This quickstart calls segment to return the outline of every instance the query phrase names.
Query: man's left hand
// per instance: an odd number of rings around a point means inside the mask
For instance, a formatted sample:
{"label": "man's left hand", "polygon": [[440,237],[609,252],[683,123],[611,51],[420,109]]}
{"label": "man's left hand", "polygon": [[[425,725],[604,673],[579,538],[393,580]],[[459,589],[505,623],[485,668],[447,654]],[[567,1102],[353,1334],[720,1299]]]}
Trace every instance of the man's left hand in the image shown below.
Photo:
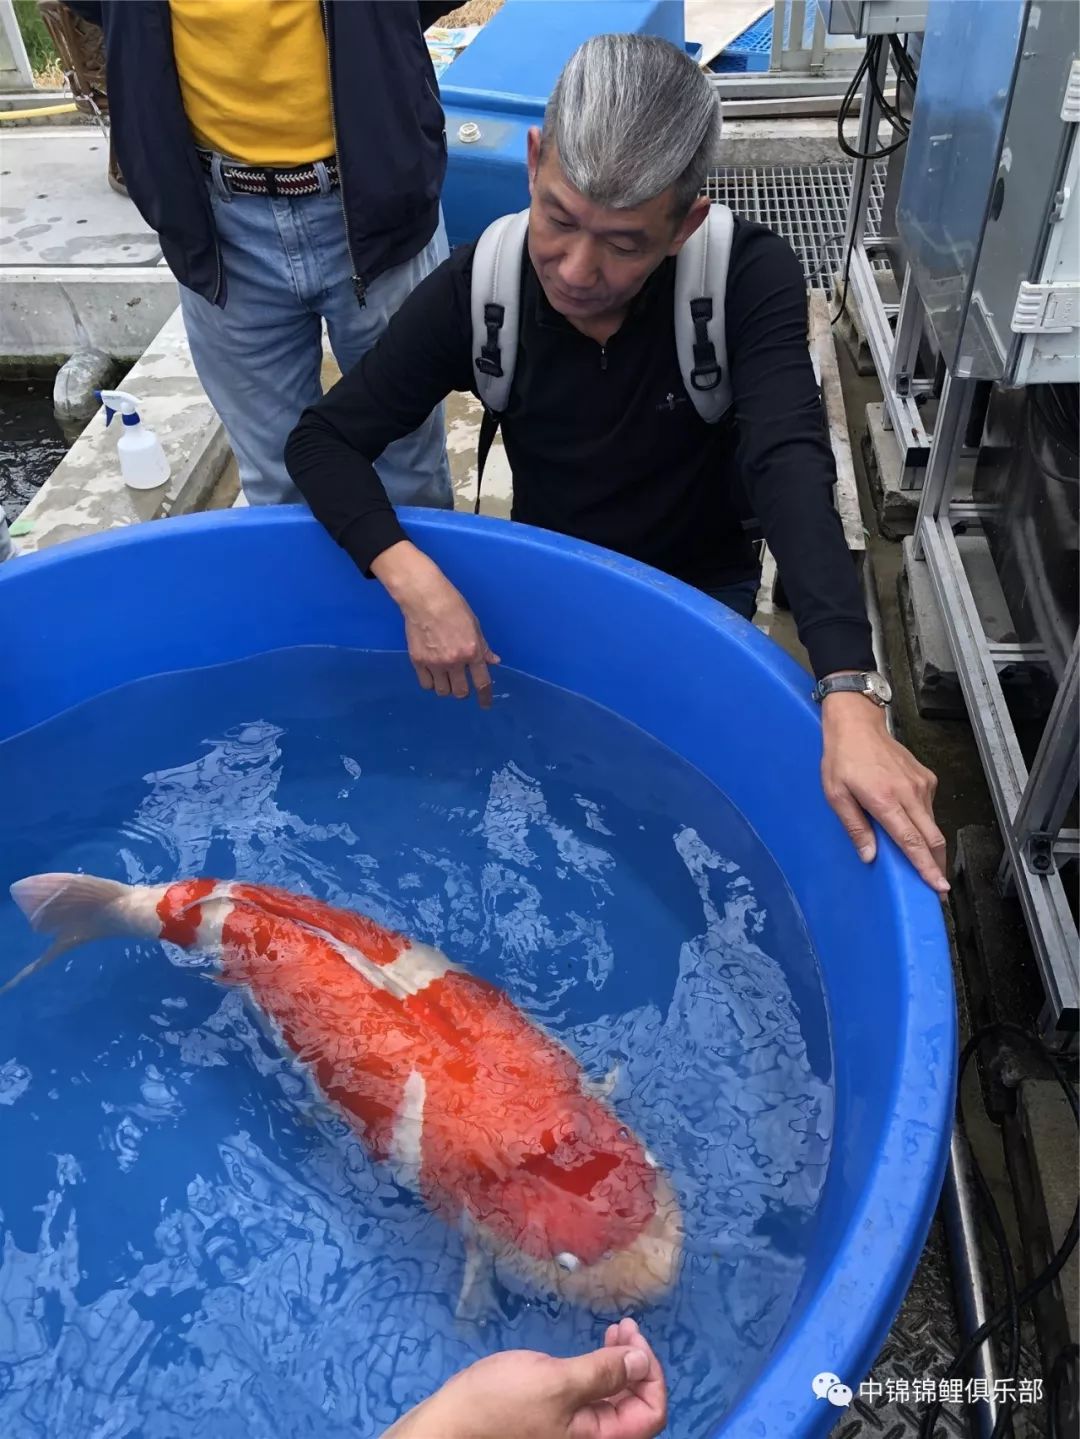
{"label": "man's left hand", "polygon": [[934,774],[915,759],[887,730],[884,711],[862,694],[837,692],[827,696],[822,703],[824,742],[822,764],[822,780],[825,794],[865,862],[872,861],[876,853],[875,835],[867,815],[877,820],[903,851],[923,879],[939,893],[947,893],[946,842],[933,817],[933,801],[938,782]]}

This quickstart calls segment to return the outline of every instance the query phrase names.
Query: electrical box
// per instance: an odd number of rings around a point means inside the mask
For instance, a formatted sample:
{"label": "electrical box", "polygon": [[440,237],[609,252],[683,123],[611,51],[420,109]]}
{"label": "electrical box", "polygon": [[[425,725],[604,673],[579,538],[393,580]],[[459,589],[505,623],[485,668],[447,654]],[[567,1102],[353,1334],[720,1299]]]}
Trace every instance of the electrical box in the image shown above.
{"label": "electrical box", "polygon": [[829,33],[839,35],[853,35],[863,38],[879,34],[907,34],[921,32],[927,19],[928,0],[829,0],[826,15],[826,27]]}
{"label": "electrical box", "polygon": [[1017,384],[1077,381],[1080,358],[1080,158],[1077,141],[1080,113],[1077,12],[1073,4],[1007,0],[983,4],[930,0],[896,219],[910,269],[944,362],[954,375]]}

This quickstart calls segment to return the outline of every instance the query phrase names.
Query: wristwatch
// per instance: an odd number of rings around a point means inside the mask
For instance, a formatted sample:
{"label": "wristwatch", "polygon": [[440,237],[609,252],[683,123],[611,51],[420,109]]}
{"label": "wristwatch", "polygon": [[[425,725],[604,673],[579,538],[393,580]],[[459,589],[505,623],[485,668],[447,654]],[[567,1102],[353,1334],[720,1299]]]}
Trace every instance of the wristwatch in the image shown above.
{"label": "wristwatch", "polygon": [[886,677],[878,672],[862,672],[830,676],[818,682],[813,691],[813,698],[819,703],[829,694],[839,692],[861,693],[881,708],[887,705],[892,701],[892,689]]}

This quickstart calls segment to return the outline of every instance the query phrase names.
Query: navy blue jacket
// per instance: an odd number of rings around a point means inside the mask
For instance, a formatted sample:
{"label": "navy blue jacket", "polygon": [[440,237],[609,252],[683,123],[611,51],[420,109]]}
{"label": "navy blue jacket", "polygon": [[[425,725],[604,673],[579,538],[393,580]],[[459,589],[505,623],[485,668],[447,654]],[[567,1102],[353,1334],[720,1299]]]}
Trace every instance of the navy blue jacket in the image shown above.
{"label": "navy blue jacket", "polygon": [[[320,0],[328,47],[341,192],[358,298],[380,273],[417,255],[436,231],[447,154],[443,111],[422,28],[434,22],[451,4],[412,3],[408,0]],[[226,303],[226,288],[208,190],[185,113],[173,51],[168,0],[65,0],[71,9],[104,28],[108,96],[115,153],[131,199],[160,239],[163,255],[178,281],[218,305]]]}

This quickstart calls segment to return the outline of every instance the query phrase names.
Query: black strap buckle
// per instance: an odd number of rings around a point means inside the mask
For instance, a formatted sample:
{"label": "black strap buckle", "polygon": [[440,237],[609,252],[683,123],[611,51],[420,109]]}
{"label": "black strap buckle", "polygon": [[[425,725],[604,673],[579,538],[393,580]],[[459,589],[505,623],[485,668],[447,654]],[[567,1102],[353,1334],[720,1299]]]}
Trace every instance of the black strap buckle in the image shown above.
{"label": "black strap buckle", "polygon": [[487,332],[487,338],[476,361],[477,368],[483,373],[495,377],[501,377],[504,373],[501,363],[501,351],[499,343],[499,333],[504,322],[505,312],[503,305],[495,303],[486,303],[484,310],[484,321]]}
{"label": "black strap buckle", "polygon": [[693,346],[694,365],[690,375],[690,383],[695,390],[704,391],[715,389],[721,382],[721,369],[716,357],[715,347],[708,337],[707,325],[713,316],[713,302],[708,296],[690,300],[690,310],[695,332],[695,342]]}

